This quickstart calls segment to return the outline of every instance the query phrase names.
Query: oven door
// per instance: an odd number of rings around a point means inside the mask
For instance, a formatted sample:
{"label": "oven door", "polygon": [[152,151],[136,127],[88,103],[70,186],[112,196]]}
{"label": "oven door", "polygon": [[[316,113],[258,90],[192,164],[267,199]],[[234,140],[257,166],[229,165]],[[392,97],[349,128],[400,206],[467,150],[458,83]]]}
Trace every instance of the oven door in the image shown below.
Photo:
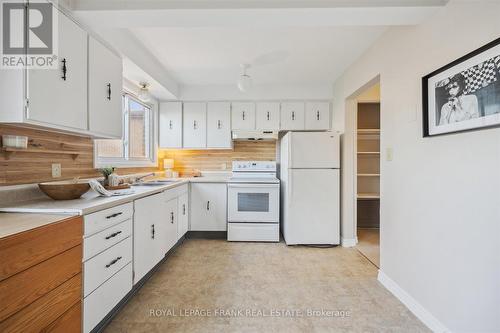
{"label": "oven door", "polygon": [[228,222],[279,222],[279,184],[228,184]]}

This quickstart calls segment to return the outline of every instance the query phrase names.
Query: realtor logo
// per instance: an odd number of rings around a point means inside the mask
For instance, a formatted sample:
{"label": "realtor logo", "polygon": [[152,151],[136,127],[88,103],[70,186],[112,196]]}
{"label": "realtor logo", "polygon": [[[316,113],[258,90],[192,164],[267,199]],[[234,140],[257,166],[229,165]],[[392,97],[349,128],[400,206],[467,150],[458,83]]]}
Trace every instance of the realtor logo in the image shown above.
{"label": "realtor logo", "polygon": [[57,67],[57,57],[56,53],[57,45],[57,11],[52,4],[43,0],[31,1],[27,4],[22,1],[8,0],[1,0],[1,15],[2,19],[1,30],[2,59],[1,64],[1,68],[43,68],[51,69]]}

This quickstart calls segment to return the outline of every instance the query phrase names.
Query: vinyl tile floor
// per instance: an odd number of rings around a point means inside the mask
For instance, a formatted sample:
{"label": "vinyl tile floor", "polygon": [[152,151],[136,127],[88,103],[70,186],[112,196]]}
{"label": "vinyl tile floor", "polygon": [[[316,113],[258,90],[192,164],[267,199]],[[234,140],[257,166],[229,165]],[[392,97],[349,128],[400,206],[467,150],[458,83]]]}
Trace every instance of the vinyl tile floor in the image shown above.
{"label": "vinyl tile floor", "polygon": [[358,243],[356,247],[366,258],[376,266],[380,268],[380,234],[379,229],[372,229],[358,228]]}
{"label": "vinyl tile floor", "polygon": [[188,239],[176,249],[129,302],[122,309],[105,329],[106,333],[123,332],[337,332],[430,332],[419,320],[377,281],[377,268],[354,248],[317,248],[298,246],[287,246],[283,243],[232,243],[221,240]]}

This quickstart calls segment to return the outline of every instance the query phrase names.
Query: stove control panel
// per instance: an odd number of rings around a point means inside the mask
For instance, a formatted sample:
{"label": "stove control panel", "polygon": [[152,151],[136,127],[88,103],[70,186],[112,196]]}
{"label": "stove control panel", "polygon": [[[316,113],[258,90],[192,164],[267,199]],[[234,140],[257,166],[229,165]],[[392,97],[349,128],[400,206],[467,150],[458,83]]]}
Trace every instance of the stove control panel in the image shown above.
{"label": "stove control panel", "polygon": [[235,172],[276,172],[276,161],[232,161],[232,171]]}

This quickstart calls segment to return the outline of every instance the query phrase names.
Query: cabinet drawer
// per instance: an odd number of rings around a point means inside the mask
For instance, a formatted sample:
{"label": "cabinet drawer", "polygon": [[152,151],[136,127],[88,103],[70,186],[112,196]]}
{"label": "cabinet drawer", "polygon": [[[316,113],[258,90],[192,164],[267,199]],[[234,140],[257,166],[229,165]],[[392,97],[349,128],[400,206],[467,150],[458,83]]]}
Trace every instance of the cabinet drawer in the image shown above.
{"label": "cabinet drawer", "polygon": [[17,332],[47,332],[49,326],[75,304],[79,302],[81,298],[81,272],[75,276],[27,306],[0,323],[0,332],[4,333]]}
{"label": "cabinet drawer", "polygon": [[120,301],[132,288],[132,263],[129,263],[90,295],[84,299],[84,305],[83,316],[84,318],[83,325],[85,333],[90,332]]}
{"label": "cabinet drawer", "polygon": [[188,184],[185,184],[180,186],[169,189],[163,192],[165,197],[165,201],[169,201],[178,197],[183,194],[188,192]]}
{"label": "cabinet drawer", "polygon": [[227,237],[228,241],[248,241],[271,242],[279,242],[279,223],[228,223],[228,233]]}
{"label": "cabinet drawer", "polygon": [[69,279],[81,272],[81,266],[82,247],[80,245],[42,262],[11,277],[5,280],[0,282],[0,293],[2,300],[0,310],[0,321],[2,321],[59,286]]}
{"label": "cabinet drawer", "polygon": [[85,236],[89,236],[107,228],[118,223],[126,220],[132,218],[133,214],[133,204],[131,203],[121,205],[87,215],[84,216],[84,232]]}
{"label": "cabinet drawer", "polygon": [[84,263],[84,296],[88,295],[118,271],[132,260],[132,237],[125,238],[126,239]]}
{"label": "cabinet drawer", "polygon": [[81,244],[82,240],[82,221],[80,217],[75,217],[17,234],[0,239],[0,281],[67,250]]}
{"label": "cabinet drawer", "polygon": [[91,258],[110,247],[118,243],[132,234],[132,218],[127,220],[102,231],[89,237],[84,239],[83,243],[84,247],[83,260],[85,261]]}

